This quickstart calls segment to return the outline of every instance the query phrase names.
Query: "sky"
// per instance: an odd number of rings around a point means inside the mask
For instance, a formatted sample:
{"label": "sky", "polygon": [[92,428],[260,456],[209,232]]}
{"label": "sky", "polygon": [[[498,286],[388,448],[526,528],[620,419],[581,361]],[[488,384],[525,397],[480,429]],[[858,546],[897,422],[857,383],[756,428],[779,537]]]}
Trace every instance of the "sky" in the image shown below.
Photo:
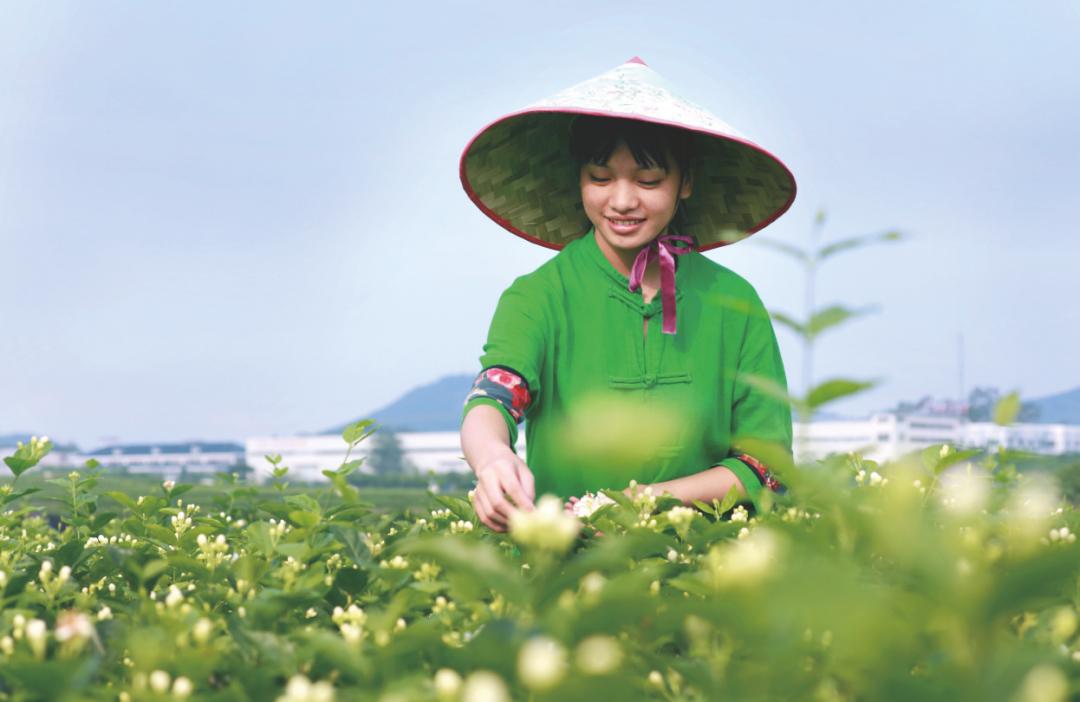
{"label": "sky", "polygon": [[[952,398],[976,385],[992,385],[1033,398],[1080,386],[1076,349],[1080,347],[1080,248],[1073,211],[1080,179],[1080,0],[873,3],[825,2],[245,3],[40,2],[7,0],[0,9],[0,434],[26,430],[92,448],[111,442],[223,439],[322,430],[389,403],[411,388],[451,373],[474,373],[500,291],[554,254],[505,232],[471,204],[458,182],[458,158],[468,139],[493,119],[639,56],[676,87],[785,161],[799,184],[793,208],[757,236],[805,246],[817,211],[826,211],[823,241],[897,228],[906,239],[831,259],[820,268],[816,296],[820,304],[874,305],[876,312],[821,337],[815,350],[814,377],[880,378],[877,388],[832,407],[837,413],[864,413],[928,394]],[[801,313],[804,285],[799,268],[751,239],[706,254],[749,280],[770,309]],[[777,330],[792,388],[803,387],[801,347],[790,332]]]}

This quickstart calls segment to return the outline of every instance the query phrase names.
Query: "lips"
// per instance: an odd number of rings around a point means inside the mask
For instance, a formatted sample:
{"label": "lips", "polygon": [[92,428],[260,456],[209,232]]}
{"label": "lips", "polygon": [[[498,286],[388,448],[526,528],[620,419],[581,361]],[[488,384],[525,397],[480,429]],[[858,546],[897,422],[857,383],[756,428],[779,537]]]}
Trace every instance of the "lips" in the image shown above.
{"label": "lips", "polygon": [[644,223],[646,219],[628,218],[615,218],[607,217],[606,219],[612,231],[621,235],[629,235],[635,233]]}

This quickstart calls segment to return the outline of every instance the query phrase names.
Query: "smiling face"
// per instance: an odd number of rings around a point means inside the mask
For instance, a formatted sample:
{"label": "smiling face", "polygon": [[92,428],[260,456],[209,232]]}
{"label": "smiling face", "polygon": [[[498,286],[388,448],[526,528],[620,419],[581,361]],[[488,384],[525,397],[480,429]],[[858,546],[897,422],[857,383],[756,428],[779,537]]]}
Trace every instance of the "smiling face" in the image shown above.
{"label": "smiling face", "polygon": [[586,215],[596,230],[598,244],[609,260],[615,257],[628,264],[640,249],[658,236],[664,234],[676,211],[679,200],[689,197],[692,189],[690,179],[682,177],[674,158],[667,154],[667,169],[652,161],[640,164],[625,142],[620,141],[604,164],[586,163],[581,166],[580,181],[582,200]]}

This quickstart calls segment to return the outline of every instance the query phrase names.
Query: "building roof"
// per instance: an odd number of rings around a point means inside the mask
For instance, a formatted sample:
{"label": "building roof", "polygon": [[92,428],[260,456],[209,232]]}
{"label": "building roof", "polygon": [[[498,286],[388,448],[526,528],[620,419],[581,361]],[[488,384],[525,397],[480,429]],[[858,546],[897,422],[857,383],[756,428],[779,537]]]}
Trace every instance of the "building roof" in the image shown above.
{"label": "building roof", "polygon": [[151,454],[164,455],[186,454],[195,452],[204,453],[236,453],[241,454],[245,451],[243,445],[237,443],[221,442],[203,442],[196,441],[192,442],[151,444],[126,444],[112,445],[99,448],[84,455],[91,456],[136,455]]}

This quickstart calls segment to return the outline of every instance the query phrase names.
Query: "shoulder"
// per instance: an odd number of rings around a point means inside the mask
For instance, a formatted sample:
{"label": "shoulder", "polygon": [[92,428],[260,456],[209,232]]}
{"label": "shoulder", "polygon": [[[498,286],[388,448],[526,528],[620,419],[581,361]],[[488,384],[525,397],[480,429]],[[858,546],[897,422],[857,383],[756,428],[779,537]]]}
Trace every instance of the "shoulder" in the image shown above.
{"label": "shoulder", "polygon": [[699,252],[690,254],[695,276],[695,287],[708,295],[720,295],[730,298],[740,299],[754,305],[760,305],[761,301],[756,290],[751,283],[742,276],[729,268],[712,260]]}
{"label": "shoulder", "polygon": [[561,293],[566,281],[578,277],[571,273],[572,269],[581,264],[585,253],[581,239],[575,239],[542,264],[532,271],[517,277],[506,291],[525,295],[534,300],[550,299]]}

